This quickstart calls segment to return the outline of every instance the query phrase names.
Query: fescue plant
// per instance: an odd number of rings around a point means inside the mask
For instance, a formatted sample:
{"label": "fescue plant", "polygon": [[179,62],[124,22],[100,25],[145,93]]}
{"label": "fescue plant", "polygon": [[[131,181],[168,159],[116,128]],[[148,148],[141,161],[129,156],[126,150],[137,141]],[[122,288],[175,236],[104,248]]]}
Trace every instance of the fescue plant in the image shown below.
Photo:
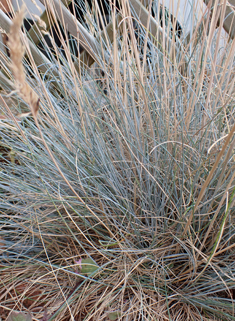
{"label": "fescue plant", "polygon": [[[14,85],[15,90],[2,88],[0,99],[1,114],[0,211],[0,270],[0,309],[3,319],[11,311],[29,313],[36,320],[235,320],[234,300],[235,296],[235,213],[234,96],[235,67],[234,63],[235,41],[228,37],[221,48],[221,37],[225,6],[221,1],[219,25],[217,19],[218,12],[206,10],[203,18],[193,26],[189,36],[184,32],[179,39],[176,35],[176,22],[166,23],[164,19],[157,33],[153,33],[150,11],[146,28],[141,21],[141,17],[131,6],[132,1],[122,0],[117,9],[113,6],[106,21],[102,20],[102,10],[95,1],[90,14],[86,14],[84,27],[96,37],[96,47],[92,48],[94,63],[86,68],[81,59],[82,52],[76,57],[71,47],[71,39],[60,31],[66,28],[66,21],[61,20],[56,29],[62,44],[61,49],[56,45],[52,35],[46,34],[51,39],[52,49],[44,39],[41,43],[50,63],[37,67],[28,43],[21,30],[24,9],[14,18],[7,45],[11,59],[1,51],[1,69]],[[111,39],[104,29],[106,22],[112,23]],[[76,38],[77,48],[84,46],[83,39]],[[51,24],[54,16],[52,7],[48,18]],[[39,35],[48,32],[38,28]],[[121,18],[115,23],[117,14]]]}

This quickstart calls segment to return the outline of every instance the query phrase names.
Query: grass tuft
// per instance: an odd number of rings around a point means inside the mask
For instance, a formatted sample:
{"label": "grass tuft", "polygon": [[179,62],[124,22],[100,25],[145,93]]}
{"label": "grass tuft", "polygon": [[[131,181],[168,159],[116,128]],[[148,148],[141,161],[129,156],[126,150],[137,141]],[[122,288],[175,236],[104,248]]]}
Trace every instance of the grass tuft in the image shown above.
{"label": "grass tuft", "polygon": [[[222,23],[218,27],[214,15],[198,22],[190,36],[182,34],[180,40],[175,34],[176,22],[159,26],[157,33],[152,33],[150,16],[146,27],[129,2],[122,1],[119,9],[110,10],[106,21],[102,21],[102,11],[96,4],[86,16],[87,31],[92,31],[90,40],[96,34],[96,47],[89,49],[94,52],[93,65],[86,69],[79,58],[85,53],[75,55],[68,37],[62,38],[61,30],[66,27],[66,21],[61,21],[61,27],[58,31],[62,45],[60,49],[50,36],[52,47],[43,39],[40,44],[50,61],[44,74],[36,65],[26,43],[26,54],[19,40],[23,11],[16,15],[9,37],[11,63],[2,64],[3,70],[14,84],[16,92],[1,88],[1,107],[0,220],[1,224],[0,239],[1,253],[0,310],[3,315],[11,311],[30,312],[33,319],[56,320],[234,320],[235,262],[234,246],[235,236],[234,206],[235,180],[234,146],[235,142],[234,107],[234,40],[227,38],[224,48],[220,47]],[[103,27],[106,22],[113,23],[111,39]],[[116,13],[121,17],[120,23],[115,23]],[[47,17],[52,24],[53,18]]]}

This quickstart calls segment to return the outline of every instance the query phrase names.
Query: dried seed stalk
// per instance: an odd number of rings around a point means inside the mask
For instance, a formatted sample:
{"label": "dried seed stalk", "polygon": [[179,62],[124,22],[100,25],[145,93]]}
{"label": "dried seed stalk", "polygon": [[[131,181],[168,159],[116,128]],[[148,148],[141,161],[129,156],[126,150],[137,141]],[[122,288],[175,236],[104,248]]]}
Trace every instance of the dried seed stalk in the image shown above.
{"label": "dried seed stalk", "polygon": [[21,98],[30,106],[33,116],[36,116],[39,108],[39,100],[40,100],[38,96],[32,89],[26,81],[26,77],[24,67],[22,62],[23,56],[24,58],[25,49],[20,39],[22,22],[24,18],[25,6],[22,6],[21,10],[17,13],[12,22],[13,22],[8,37],[8,45],[10,52],[11,64],[11,68],[15,81],[15,86]]}

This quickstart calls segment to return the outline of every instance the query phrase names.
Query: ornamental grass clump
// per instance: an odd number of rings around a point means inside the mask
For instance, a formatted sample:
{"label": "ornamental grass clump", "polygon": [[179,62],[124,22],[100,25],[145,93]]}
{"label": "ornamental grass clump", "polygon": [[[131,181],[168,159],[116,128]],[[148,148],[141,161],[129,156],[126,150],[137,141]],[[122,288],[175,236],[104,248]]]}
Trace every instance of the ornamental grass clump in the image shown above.
{"label": "ornamental grass clump", "polygon": [[[235,40],[227,39],[221,48],[222,17],[217,29],[216,11],[200,20],[190,34],[182,34],[180,40],[175,34],[176,24],[159,26],[157,35],[153,34],[150,18],[146,29],[138,15],[126,1],[122,1],[118,12],[114,8],[109,10],[109,22],[113,24],[112,43],[102,24],[99,7],[93,10],[94,19],[84,23],[84,28],[96,30],[96,47],[92,48],[94,64],[86,68],[68,44],[69,38],[58,31],[63,47],[57,46],[51,35],[47,35],[51,40],[52,47],[44,40],[40,40],[49,63],[42,66],[35,65],[26,37],[17,36],[14,42],[10,31],[8,45],[12,61],[1,52],[2,68],[16,90],[1,89],[1,105],[0,222],[1,273],[0,284],[0,310],[3,318],[11,311],[27,313],[35,320],[144,320],[235,320],[234,304],[235,278],[235,221],[234,104],[234,56]],[[14,63],[14,51],[23,44],[25,52],[20,62]],[[19,23],[22,12],[13,20],[13,29],[18,24],[17,34],[22,35]],[[77,48],[85,46],[78,36]],[[122,18],[115,24],[116,13]],[[66,21],[61,21],[61,26],[66,28]],[[21,76],[17,80],[17,69]]]}

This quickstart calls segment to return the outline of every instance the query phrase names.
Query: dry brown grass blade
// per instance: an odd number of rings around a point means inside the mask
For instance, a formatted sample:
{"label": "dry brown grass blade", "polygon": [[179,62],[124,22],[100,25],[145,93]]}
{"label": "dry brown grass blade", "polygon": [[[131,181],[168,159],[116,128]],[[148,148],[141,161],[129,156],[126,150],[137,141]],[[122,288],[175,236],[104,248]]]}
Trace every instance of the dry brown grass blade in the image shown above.
{"label": "dry brown grass blade", "polygon": [[223,147],[218,155],[214,164],[205,182],[202,187],[199,195],[195,205],[188,219],[188,221],[183,232],[183,235],[185,235],[192,221],[194,213],[197,209],[201,200],[202,200],[204,194],[212,178],[214,173],[216,170],[218,165],[224,154],[235,131],[235,125],[234,125],[226,140],[223,146]]}
{"label": "dry brown grass blade", "polygon": [[[214,227],[214,223],[216,222],[219,212],[224,203],[228,192],[230,188],[234,181],[235,176],[235,172],[232,176],[232,177],[227,185],[226,189],[222,198],[214,215],[213,219],[212,219],[207,231],[201,244],[199,251],[202,251],[209,237],[213,227]],[[216,236],[214,236],[211,243],[214,243],[215,241]]]}
{"label": "dry brown grass blade", "polygon": [[4,253],[3,252],[6,248],[4,240],[4,238],[0,236],[0,254]]}
{"label": "dry brown grass blade", "polygon": [[[226,19],[222,19],[223,23],[223,27],[224,29],[229,35],[231,39],[234,39],[235,35],[235,13],[234,9],[235,5],[235,1],[233,0],[232,0],[227,1],[227,2],[225,15]],[[216,1],[214,0],[203,0],[206,5],[209,5],[212,1],[212,6],[215,7]],[[219,20],[220,20],[219,18],[218,22],[219,24]],[[217,7],[216,10],[218,9]]]}
{"label": "dry brown grass blade", "polygon": [[10,30],[8,42],[8,46],[10,50],[11,64],[11,69],[14,77],[16,89],[23,100],[30,106],[32,114],[36,117],[39,107],[39,98],[37,94],[31,88],[26,81],[26,77],[24,67],[22,61],[25,51],[23,46],[21,42],[21,28],[24,16],[25,8],[24,5],[14,19]]}

